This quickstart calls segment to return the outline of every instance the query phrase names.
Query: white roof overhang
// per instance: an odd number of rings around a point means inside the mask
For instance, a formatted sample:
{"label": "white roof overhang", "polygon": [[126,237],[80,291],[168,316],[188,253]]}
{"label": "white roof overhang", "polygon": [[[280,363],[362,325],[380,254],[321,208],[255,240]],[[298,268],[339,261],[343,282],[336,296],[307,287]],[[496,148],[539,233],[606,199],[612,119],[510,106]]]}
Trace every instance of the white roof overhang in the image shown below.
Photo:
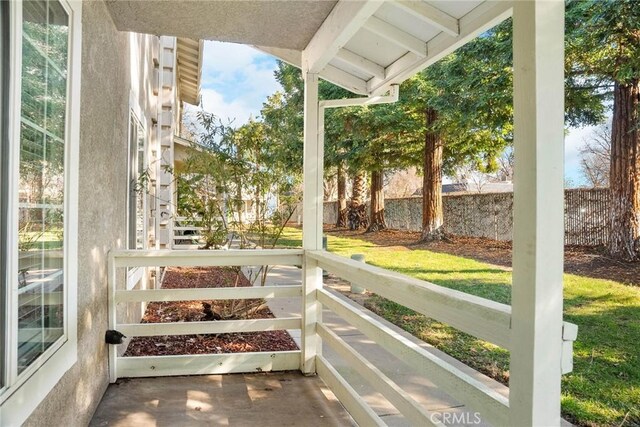
{"label": "white roof overhang", "polygon": [[201,40],[179,37],[177,40],[177,75],[180,97],[183,101],[193,105],[198,105],[200,100],[200,90],[202,63],[203,41]]}
{"label": "white roof overhang", "polygon": [[107,4],[117,27],[123,30],[242,43],[251,45],[280,59],[358,94],[378,95],[427,67],[510,16],[512,12],[512,1],[452,0],[427,1],[423,0],[313,0],[181,1],[166,0],[162,1],[108,0]]}

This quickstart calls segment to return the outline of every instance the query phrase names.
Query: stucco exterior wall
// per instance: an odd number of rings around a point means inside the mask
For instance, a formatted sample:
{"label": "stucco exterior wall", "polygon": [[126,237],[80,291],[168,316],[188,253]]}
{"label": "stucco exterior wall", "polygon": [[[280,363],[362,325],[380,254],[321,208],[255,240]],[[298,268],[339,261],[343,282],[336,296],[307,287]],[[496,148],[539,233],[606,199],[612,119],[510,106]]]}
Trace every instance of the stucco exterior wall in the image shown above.
{"label": "stucco exterior wall", "polygon": [[104,333],[108,325],[107,298],[107,252],[114,248],[122,248],[126,243],[127,159],[128,105],[130,87],[128,34],[117,32],[103,2],[94,1],[83,4],[82,47],[81,128],[80,133],[78,279],[78,362],[73,366],[28,419],[25,426],[80,426],[87,425],[108,384],[108,364]]}

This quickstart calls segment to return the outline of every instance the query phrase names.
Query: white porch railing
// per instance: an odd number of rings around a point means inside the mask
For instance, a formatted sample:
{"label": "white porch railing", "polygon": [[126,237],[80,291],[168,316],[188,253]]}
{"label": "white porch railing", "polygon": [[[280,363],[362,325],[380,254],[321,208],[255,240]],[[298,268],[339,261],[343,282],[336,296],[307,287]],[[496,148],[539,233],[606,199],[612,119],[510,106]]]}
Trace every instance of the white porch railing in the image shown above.
{"label": "white porch railing", "polygon": [[[126,290],[117,288],[118,269],[138,267],[207,266],[282,265],[302,265],[303,250],[274,250],[270,251],[250,250],[205,251],[199,250],[169,251],[120,250],[111,252],[109,256],[109,283],[110,287],[109,314],[110,329],[115,329],[128,337],[252,332],[274,330],[301,329],[301,317],[264,319],[134,324],[118,322],[118,305],[127,303],[157,301],[214,300],[290,297],[301,297],[302,285],[225,288]],[[121,377],[139,377],[272,371],[300,369],[300,351],[259,352],[227,354],[123,357],[118,355],[116,345],[111,345],[109,351],[109,367],[110,381],[114,382]]]}
{"label": "white porch railing", "polygon": [[[253,287],[241,288],[128,290],[119,290],[114,286],[118,268],[135,267],[276,265],[304,265],[303,279],[313,275],[312,270],[323,269],[384,297],[481,339],[509,349],[511,341],[511,307],[322,251],[282,250],[231,250],[227,251],[113,251],[110,256],[110,327],[130,336],[179,335],[302,329],[302,351],[174,356],[118,357],[115,345],[110,348],[110,378],[179,375],[230,373],[287,370],[300,370],[307,373],[316,372],[337,396],[359,425],[386,425],[383,421],[322,354],[322,342],[330,347],[393,405],[413,425],[442,425],[408,393],[324,324],[317,314],[317,303],[339,316],[387,351],[413,368],[455,399],[481,414],[483,420],[494,425],[509,425],[509,399],[473,376],[419,345],[387,324],[380,321],[365,308],[328,288],[309,290],[307,285]],[[116,305],[132,302],[291,297],[302,297],[301,316],[269,319],[149,324],[118,324]],[[564,322],[562,372],[570,372],[572,368],[572,344],[577,334],[577,326]],[[309,359],[314,360],[315,368],[309,371]]]}
{"label": "white porch railing", "polygon": [[198,225],[202,222],[200,218],[175,217],[173,227],[172,226],[173,234],[171,237],[171,249],[177,249],[194,250],[203,244],[202,227]]}
{"label": "white porch railing", "polygon": [[[511,307],[506,305],[443,287],[322,251],[306,251],[306,268],[318,267],[422,314],[509,350],[511,330]],[[495,425],[510,425],[509,402],[507,398],[445,360],[428,351],[377,320],[363,307],[328,289],[322,288],[316,292],[318,302],[345,320],[380,346],[419,372],[451,396],[480,413],[483,420]],[[341,356],[414,425],[441,425],[431,416],[412,397],[365,359],[336,334],[320,323],[316,329],[321,339]],[[362,425],[379,425],[384,423],[366,403],[322,355],[316,355],[316,365],[318,374],[333,390],[357,422]],[[571,372],[572,368],[572,344],[577,334],[577,326],[564,321],[563,348],[563,373]]]}

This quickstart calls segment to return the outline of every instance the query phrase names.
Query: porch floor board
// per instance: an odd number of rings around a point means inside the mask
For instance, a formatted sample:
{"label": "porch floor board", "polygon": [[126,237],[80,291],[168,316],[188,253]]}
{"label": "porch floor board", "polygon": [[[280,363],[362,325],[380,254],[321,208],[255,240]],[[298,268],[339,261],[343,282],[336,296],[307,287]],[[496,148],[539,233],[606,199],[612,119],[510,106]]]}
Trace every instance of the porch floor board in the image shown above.
{"label": "porch floor board", "polygon": [[130,427],[209,426],[213,425],[226,426],[351,426],[355,425],[351,418],[330,390],[316,377],[306,377],[296,372],[268,373],[123,379],[109,386],[90,424],[91,427],[105,426]]}

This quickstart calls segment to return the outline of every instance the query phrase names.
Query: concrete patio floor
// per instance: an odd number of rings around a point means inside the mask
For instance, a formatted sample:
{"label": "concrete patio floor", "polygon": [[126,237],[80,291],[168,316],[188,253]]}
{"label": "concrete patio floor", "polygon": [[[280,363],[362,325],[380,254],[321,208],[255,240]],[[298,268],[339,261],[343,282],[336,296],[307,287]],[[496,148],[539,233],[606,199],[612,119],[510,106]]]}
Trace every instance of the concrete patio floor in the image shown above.
{"label": "concrete patio floor", "polygon": [[109,387],[89,426],[140,427],[211,426],[258,426],[262,427],[279,426],[355,426],[349,415],[336,398],[318,377],[306,377],[298,373],[282,373],[237,374],[223,375],[170,377],[158,378],[122,379]]}

